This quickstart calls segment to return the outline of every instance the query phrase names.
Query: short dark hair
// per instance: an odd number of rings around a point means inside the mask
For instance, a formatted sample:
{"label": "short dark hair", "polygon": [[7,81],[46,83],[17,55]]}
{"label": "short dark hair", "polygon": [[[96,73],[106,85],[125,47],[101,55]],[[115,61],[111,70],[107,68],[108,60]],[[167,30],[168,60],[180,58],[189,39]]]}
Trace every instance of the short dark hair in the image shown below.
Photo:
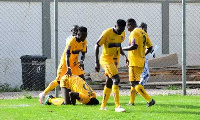
{"label": "short dark hair", "polygon": [[135,28],[137,25],[136,21],[132,18],[130,18],[126,21],[132,23],[134,26]]}
{"label": "short dark hair", "polygon": [[87,32],[87,28],[83,26],[80,26],[78,29],[79,32]]}
{"label": "short dark hair", "polygon": [[78,25],[73,25],[73,29],[72,27],[71,31],[77,31],[79,27]]}
{"label": "short dark hair", "polygon": [[143,28],[147,28],[147,24],[143,22],[142,22],[139,27]]}
{"label": "short dark hair", "polygon": [[91,98],[90,101],[85,105],[98,105],[99,103],[99,101],[95,98]]}
{"label": "short dark hair", "polygon": [[125,20],[121,19],[118,19],[117,21],[117,25],[120,26],[125,27],[126,25],[126,24]]}

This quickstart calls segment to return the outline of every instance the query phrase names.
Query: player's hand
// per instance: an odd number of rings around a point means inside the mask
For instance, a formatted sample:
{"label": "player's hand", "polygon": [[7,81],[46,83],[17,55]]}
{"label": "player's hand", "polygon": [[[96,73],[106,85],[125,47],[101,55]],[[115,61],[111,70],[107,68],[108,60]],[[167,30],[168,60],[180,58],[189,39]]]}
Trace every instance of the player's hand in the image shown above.
{"label": "player's hand", "polygon": [[71,76],[72,72],[71,74],[71,68],[69,66],[68,69],[66,73],[67,74]]}
{"label": "player's hand", "polygon": [[153,58],[157,57],[155,56],[157,55],[153,54]]}
{"label": "player's hand", "polygon": [[79,63],[80,65],[78,66],[84,70],[84,65],[83,61],[80,61]]}
{"label": "player's hand", "polygon": [[97,63],[95,63],[95,71],[98,72],[100,71],[100,65],[97,61]]}
{"label": "player's hand", "polygon": [[129,65],[129,61],[130,60],[126,59],[126,67],[130,66]]}

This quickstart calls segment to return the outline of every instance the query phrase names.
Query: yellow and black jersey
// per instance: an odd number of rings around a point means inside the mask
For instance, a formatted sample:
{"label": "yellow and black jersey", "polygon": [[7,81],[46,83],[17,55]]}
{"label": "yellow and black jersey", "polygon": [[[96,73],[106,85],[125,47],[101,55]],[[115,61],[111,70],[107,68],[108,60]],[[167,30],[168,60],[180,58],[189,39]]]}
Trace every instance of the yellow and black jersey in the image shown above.
{"label": "yellow and black jersey", "polygon": [[79,53],[82,52],[87,52],[87,40],[85,39],[84,41],[78,42],[77,42],[75,37],[73,37],[67,41],[65,49],[61,57],[61,61],[64,61],[62,62],[66,61],[66,58],[67,54],[71,54],[70,57],[69,62],[70,60],[70,67],[71,67],[77,64],[78,63]]}
{"label": "yellow and black jersey", "polygon": [[79,92],[77,93],[82,94],[86,95],[91,98],[96,98],[96,94],[90,86],[81,78],[75,75],[72,76],[68,79],[65,80],[66,86],[66,88],[70,89],[72,92]]}
{"label": "yellow and black jersey", "polygon": [[138,48],[134,50],[128,51],[129,66],[135,66],[142,67],[144,66],[145,58],[145,52],[146,48],[148,48],[152,46],[152,43],[148,35],[145,31],[140,28],[136,28],[130,33],[129,40],[129,46],[134,46],[132,45],[137,44],[138,46]]}
{"label": "yellow and black jersey", "polygon": [[114,32],[114,28],[110,28],[106,30],[102,33],[102,34],[99,40],[98,42],[97,40],[97,45],[102,46],[103,46],[103,49],[100,61],[102,65],[103,64],[106,62],[106,64],[110,62],[114,62],[113,58],[119,60],[120,52],[121,43],[125,40],[125,32],[124,32],[120,35],[119,35]]}

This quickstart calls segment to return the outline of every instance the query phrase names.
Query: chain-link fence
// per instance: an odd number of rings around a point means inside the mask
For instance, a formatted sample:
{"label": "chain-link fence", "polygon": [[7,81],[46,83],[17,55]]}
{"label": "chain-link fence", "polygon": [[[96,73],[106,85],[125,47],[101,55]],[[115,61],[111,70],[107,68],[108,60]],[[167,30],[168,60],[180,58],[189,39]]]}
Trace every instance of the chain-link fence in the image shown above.
{"label": "chain-link fence", "polygon": [[[106,0],[102,1],[90,0],[81,1],[61,0],[58,3],[58,53],[59,59],[64,49],[67,37],[71,35],[71,29],[73,25],[84,26],[88,28],[88,34],[87,41],[88,41],[86,58],[84,62],[85,66],[85,71],[88,75],[94,73],[94,62],[95,64],[94,46],[97,40],[105,29],[110,27],[114,27],[116,20],[120,18],[126,20],[129,18],[133,18],[137,21],[138,25],[142,22],[148,23],[148,33],[154,45],[158,45],[159,48],[156,54],[156,59],[150,60],[150,71],[151,75],[149,85],[152,83],[154,86],[160,86],[154,82],[163,82],[163,84],[170,84],[164,82],[176,82],[172,84],[181,84],[182,40],[182,5],[180,1],[160,0],[138,0],[134,1]],[[0,3],[0,41],[1,45],[0,64],[0,83],[1,87],[7,85],[11,87],[24,88],[28,83],[28,87],[32,90],[37,90],[38,86],[43,90],[45,86],[42,81],[47,85],[56,78],[55,65],[54,24],[54,1],[40,0],[2,0]],[[187,81],[196,81],[191,85],[197,85],[200,80],[199,75],[199,53],[198,40],[200,37],[200,26],[199,22],[200,18],[199,12],[200,6],[200,1],[188,0],[186,9],[187,47],[186,52],[187,60]],[[121,73],[126,72],[125,63],[121,58],[120,63]],[[126,29],[126,38],[122,45],[123,47],[128,45],[128,39],[129,33]],[[127,75],[121,74],[122,82],[128,83]],[[24,55],[29,55],[28,60],[23,61]]]}

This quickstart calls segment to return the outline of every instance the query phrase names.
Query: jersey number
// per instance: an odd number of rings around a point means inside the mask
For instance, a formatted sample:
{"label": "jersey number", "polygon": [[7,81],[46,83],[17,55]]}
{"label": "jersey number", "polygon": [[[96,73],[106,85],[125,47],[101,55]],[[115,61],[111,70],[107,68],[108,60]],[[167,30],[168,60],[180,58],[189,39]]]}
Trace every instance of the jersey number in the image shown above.
{"label": "jersey number", "polygon": [[[88,95],[90,97],[93,96],[93,91],[90,89],[90,87],[88,87],[87,83],[83,84],[83,88],[88,91]],[[86,89],[89,88],[89,89]],[[87,88],[86,87],[87,86]]]}
{"label": "jersey number", "polygon": [[146,41],[146,37],[147,36],[143,35],[143,47],[145,47]]}

